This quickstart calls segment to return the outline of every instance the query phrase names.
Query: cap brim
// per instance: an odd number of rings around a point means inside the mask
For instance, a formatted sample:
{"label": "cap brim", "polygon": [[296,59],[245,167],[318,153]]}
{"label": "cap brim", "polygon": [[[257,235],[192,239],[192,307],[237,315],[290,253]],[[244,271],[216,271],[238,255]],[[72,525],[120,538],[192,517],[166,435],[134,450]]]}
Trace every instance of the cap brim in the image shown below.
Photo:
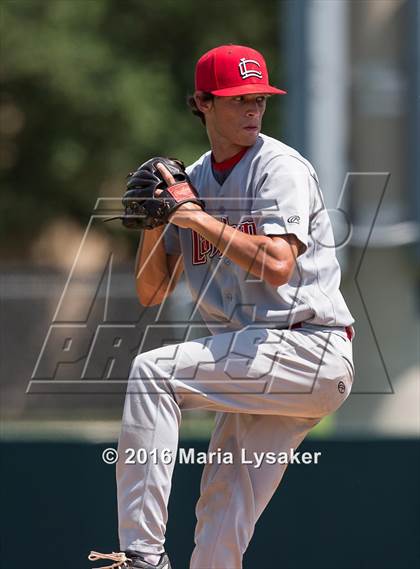
{"label": "cap brim", "polygon": [[222,89],[210,91],[214,96],[235,96],[249,94],[276,94],[283,95],[288,93],[270,85],[263,85],[255,83],[256,84],[248,84]]}

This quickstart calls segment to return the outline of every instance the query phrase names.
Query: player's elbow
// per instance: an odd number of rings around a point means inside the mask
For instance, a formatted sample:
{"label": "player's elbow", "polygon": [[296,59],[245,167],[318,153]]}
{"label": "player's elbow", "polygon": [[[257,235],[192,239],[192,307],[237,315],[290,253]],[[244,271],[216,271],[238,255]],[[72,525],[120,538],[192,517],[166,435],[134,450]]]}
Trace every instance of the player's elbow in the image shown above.
{"label": "player's elbow", "polygon": [[157,306],[161,304],[162,300],[149,299],[145,300],[140,300],[139,298],[140,304],[144,307],[150,307]]}
{"label": "player's elbow", "polygon": [[155,296],[153,297],[146,296],[138,294],[137,295],[138,299],[140,303],[143,307],[149,307],[159,305],[162,303],[163,299],[161,299]]}
{"label": "player's elbow", "polygon": [[303,253],[306,248],[303,243],[298,240],[294,234],[289,235],[275,236],[271,237],[269,252],[270,254],[266,256],[266,281],[273,286],[278,287],[287,284],[290,280],[296,269],[296,260],[299,255]]}
{"label": "player's elbow", "polygon": [[266,266],[265,277],[266,282],[272,286],[277,287],[287,284],[292,276],[295,269],[295,264],[294,260],[283,261],[273,260]]}
{"label": "player's elbow", "polygon": [[149,307],[159,305],[164,301],[165,295],[159,290],[155,288],[151,288],[143,286],[136,286],[136,291],[137,297],[141,305],[145,307]]}

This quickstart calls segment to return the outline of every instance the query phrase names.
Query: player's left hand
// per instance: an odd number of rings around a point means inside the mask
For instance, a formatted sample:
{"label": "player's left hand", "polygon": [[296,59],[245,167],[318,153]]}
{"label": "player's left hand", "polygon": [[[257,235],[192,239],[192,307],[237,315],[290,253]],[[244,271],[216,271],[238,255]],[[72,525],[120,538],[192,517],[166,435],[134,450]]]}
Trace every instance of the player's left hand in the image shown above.
{"label": "player's left hand", "polygon": [[[191,223],[191,216],[203,212],[203,208],[196,203],[190,202],[186,202],[177,208],[168,218],[169,222],[183,228],[188,228]],[[160,162],[155,165],[156,166],[168,186],[169,187],[176,184],[176,180],[169,170]],[[156,193],[157,198],[163,191],[158,189]]]}

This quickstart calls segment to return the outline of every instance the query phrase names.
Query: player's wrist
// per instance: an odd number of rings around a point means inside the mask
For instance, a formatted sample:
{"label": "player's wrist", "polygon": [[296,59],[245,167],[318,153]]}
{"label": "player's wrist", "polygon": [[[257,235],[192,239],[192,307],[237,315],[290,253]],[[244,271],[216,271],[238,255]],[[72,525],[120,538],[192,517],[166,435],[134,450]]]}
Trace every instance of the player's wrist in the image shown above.
{"label": "player's wrist", "polygon": [[186,212],[188,223],[188,227],[191,229],[199,232],[200,228],[208,226],[209,218],[212,217],[208,214],[201,208],[198,205],[194,210],[190,210]]}

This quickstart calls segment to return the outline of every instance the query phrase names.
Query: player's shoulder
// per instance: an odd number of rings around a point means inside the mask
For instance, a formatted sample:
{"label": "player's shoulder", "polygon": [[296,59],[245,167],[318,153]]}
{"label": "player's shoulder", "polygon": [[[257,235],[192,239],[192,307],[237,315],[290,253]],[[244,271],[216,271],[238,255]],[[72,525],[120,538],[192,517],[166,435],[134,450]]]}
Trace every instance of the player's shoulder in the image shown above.
{"label": "player's shoulder", "polygon": [[261,133],[259,137],[260,143],[260,147],[257,156],[259,155],[260,160],[259,161],[260,167],[264,169],[275,166],[294,169],[305,171],[310,175],[317,179],[316,173],[313,165],[294,148],[284,143],[279,140]]}
{"label": "player's shoulder", "polygon": [[211,150],[209,150],[199,157],[195,162],[191,164],[186,167],[186,173],[190,176],[196,174],[210,163]]}

